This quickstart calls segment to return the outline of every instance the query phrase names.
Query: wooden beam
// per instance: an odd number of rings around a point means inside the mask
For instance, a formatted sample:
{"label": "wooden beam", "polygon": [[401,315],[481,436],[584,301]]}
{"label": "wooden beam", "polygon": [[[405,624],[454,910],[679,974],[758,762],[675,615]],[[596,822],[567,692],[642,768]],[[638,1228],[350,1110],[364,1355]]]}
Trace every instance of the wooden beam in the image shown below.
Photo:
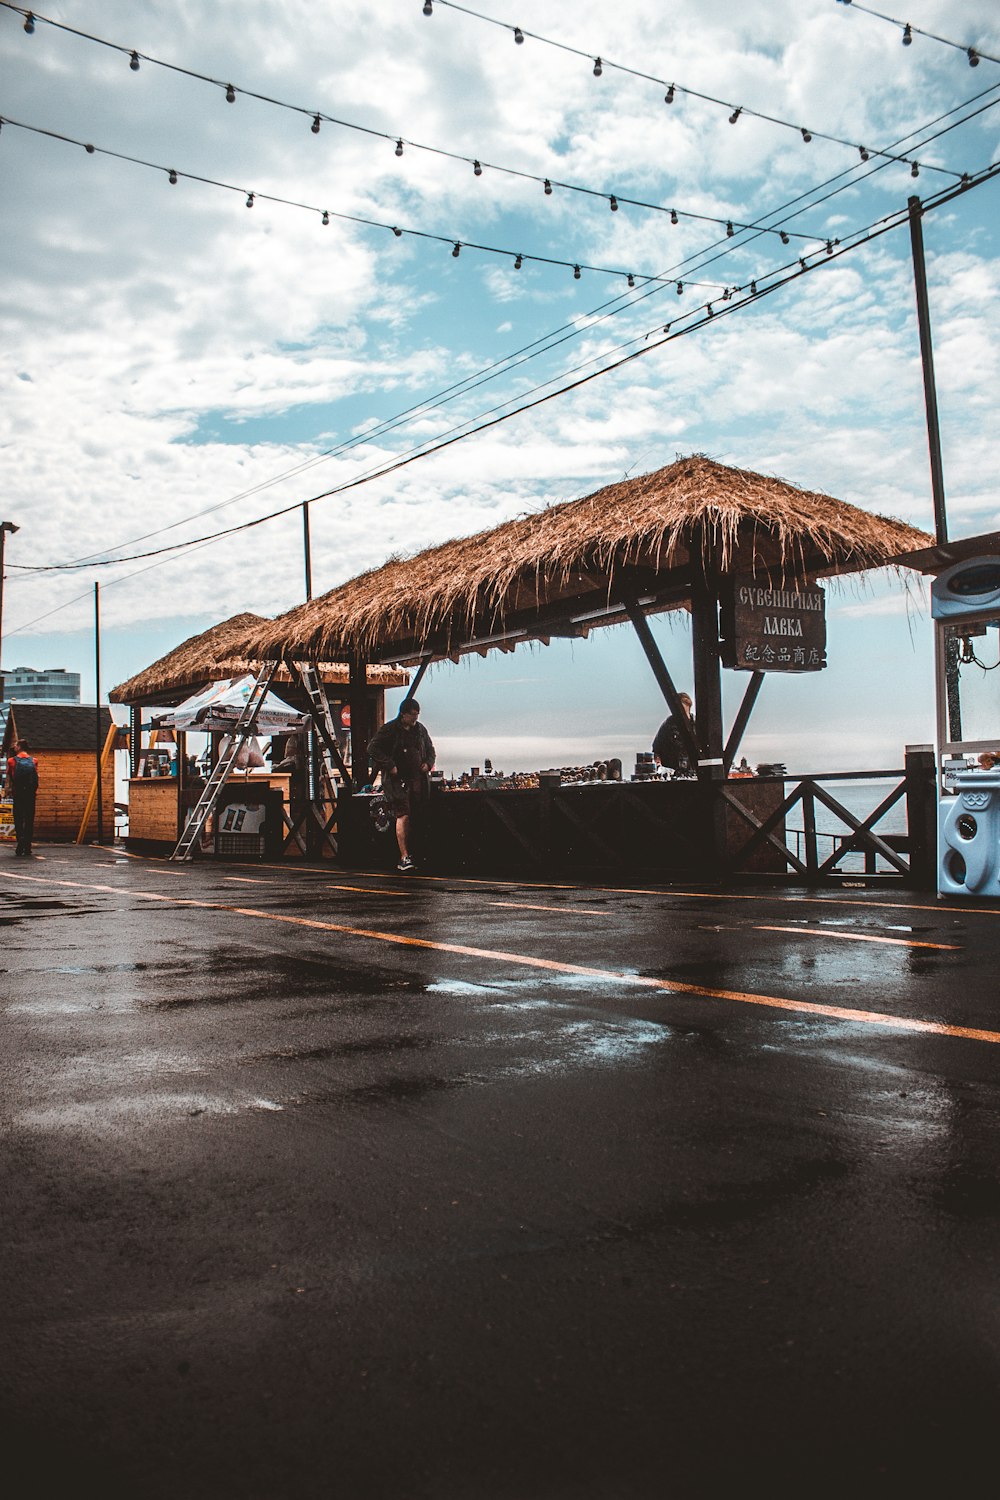
{"label": "wooden beam", "polygon": [[647,619],[634,597],[623,592],[622,604],[635,630],[668,706],[677,720],[679,729],[693,765],[697,762],[698,748],[689,727],[689,721],[680,703],[676,687],[654,639]]}
{"label": "wooden beam", "polygon": [[723,755],[725,772],[728,774],[738,750],[764,680],[764,673],[758,671],[753,673],[747,685],[740,708],[729,735]]}

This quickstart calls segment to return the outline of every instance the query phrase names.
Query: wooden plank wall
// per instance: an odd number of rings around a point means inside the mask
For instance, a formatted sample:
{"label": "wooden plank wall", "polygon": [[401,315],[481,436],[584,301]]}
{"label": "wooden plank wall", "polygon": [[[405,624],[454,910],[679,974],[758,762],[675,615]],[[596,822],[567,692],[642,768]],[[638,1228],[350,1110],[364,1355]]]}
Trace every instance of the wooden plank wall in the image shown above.
{"label": "wooden plank wall", "polygon": [[[96,770],[96,755],[92,752],[42,750],[32,752],[38,764],[39,778],[34,835],[37,841],[72,842],[76,839]],[[115,770],[113,752],[108,758],[102,778],[103,818],[103,837],[109,841],[114,837]],[[96,805],[88,826],[86,837],[93,840],[97,835]]]}

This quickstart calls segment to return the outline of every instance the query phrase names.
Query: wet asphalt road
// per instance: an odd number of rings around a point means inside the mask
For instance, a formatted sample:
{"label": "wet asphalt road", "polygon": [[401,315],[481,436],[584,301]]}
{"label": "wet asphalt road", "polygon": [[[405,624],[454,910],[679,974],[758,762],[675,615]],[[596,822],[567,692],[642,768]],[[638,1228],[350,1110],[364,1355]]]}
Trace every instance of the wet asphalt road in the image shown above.
{"label": "wet asphalt road", "polygon": [[106,850],[47,846],[29,863],[0,855],[2,1019],[2,1449],[13,1498],[73,1495],[311,1500],[315,1497],[439,1497],[443,1500],[618,1500],[721,1494],[753,1483],[778,1494],[967,1492],[994,1469],[1000,1398],[1000,1005],[1000,908],[946,906],[896,888],[835,893],[601,889],[211,864],[181,867]]}

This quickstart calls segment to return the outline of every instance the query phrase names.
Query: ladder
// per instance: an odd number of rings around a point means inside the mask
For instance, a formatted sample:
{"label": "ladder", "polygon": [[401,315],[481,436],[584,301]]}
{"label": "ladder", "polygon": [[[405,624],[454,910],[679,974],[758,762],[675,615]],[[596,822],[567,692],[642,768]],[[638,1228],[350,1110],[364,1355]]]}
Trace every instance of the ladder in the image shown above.
{"label": "ladder", "polygon": [[257,718],[277,667],[276,662],[265,662],[260,668],[246,704],[232,734],[230,745],[213,769],[195,807],[191,811],[180,838],[171,855],[171,860],[187,860],[192,858],[194,848],[209,817],[216,806],[227,779],[240,750],[253,733]]}
{"label": "ladder", "polygon": [[288,662],[288,666],[296,672],[310,704],[312,718],[321,746],[320,774],[327,790],[328,801],[335,809],[329,818],[324,818],[319,800],[311,802],[307,816],[311,816],[319,827],[321,838],[327,840],[335,856],[337,852],[337,845],[331,831],[336,821],[337,786],[334,771],[339,773],[346,787],[350,790],[351,780],[338,743],[325,688],[317,668],[312,663]]}

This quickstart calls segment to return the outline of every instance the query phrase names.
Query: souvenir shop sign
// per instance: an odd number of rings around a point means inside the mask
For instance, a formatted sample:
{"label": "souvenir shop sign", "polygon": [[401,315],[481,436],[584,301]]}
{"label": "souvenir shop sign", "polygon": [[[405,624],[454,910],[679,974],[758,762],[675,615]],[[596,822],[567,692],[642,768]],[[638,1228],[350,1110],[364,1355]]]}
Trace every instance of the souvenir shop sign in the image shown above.
{"label": "souvenir shop sign", "polygon": [[826,665],[825,591],[819,584],[781,587],[750,579],[735,579],[730,586],[729,597],[722,600],[722,631],[721,652],[723,665],[740,670],[800,672],[822,670]]}

